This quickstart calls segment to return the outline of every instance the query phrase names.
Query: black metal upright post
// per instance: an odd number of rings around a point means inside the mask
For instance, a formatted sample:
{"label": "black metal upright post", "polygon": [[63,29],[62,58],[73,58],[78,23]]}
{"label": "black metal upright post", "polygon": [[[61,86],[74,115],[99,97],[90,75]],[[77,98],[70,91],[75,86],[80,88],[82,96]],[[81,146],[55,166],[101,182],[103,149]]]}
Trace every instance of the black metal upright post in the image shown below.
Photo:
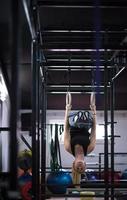
{"label": "black metal upright post", "polygon": [[37,44],[36,40],[33,40],[32,43],[32,189],[33,195],[32,199],[35,200],[37,200],[38,193],[37,182],[38,184],[37,175],[37,144],[37,113],[37,95],[36,97],[37,91]]}
{"label": "black metal upright post", "polygon": [[32,186],[35,187],[36,187],[36,197],[35,199],[39,200],[40,198],[40,122],[41,124],[40,119],[40,53],[39,42],[40,44],[39,37],[39,32],[38,17],[38,11],[37,0],[33,0],[31,3],[32,12],[33,20],[34,25],[36,33],[36,65],[36,97],[35,96],[36,100],[36,173],[36,186]]}
{"label": "black metal upright post", "polygon": [[112,185],[111,190],[111,200],[114,200],[114,83],[115,82],[111,81],[111,85],[110,96],[111,112],[111,187]]}
{"label": "black metal upright post", "polygon": [[[108,156],[108,132],[107,128],[108,120],[108,90],[107,86],[108,82],[108,75],[107,70],[108,72],[107,65],[105,62],[104,73],[104,80],[105,78],[104,83],[104,113],[105,129],[104,145],[104,167],[105,177],[104,175],[105,183],[105,200],[108,200],[109,199],[109,195],[108,180],[108,172],[109,174],[108,167],[109,163]],[[107,54],[107,52],[104,53]]]}
{"label": "black metal upright post", "polygon": [[40,51],[38,43],[37,46],[37,77],[36,75],[37,83],[37,90],[36,94],[37,100],[37,141],[36,139],[37,145],[37,155],[36,153],[37,161],[37,197],[39,200],[40,196],[40,132],[41,116],[41,109],[40,100],[41,96],[40,92],[41,94],[41,89],[40,85],[41,87],[40,72]]}
{"label": "black metal upright post", "polygon": [[19,32],[19,1],[15,0],[13,0],[11,1],[12,9],[12,52],[11,71],[11,88],[10,101],[11,105],[10,124],[10,190],[12,191],[16,191],[17,189],[17,148],[17,130],[18,112],[18,104],[19,96],[18,98],[19,90],[19,78],[18,59],[18,50]]}
{"label": "black metal upright post", "polygon": [[123,67],[120,71],[116,73],[114,77],[112,77],[111,82],[110,98],[111,108],[111,200],[114,200],[114,186],[115,188],[114,182],[115,184],[114,177],[114,171],[115,173],[114,164],[114,153],[115,155],[114,148],[114,141],[115,143],[114,138],[114,116],[115,102],[114,104],[115,100],[114,89],[115,88],[114,83],[115,85],[115,80],[118,78],[125,68]]}
{"label": "black metal upright post", "polygon": [[41,187],[42,199],[45,200],[46,198],[46,184],[45,186],[46,182],[46,115],[47,103],[46,99],[47,101],[46,88],[46,72],[47,74],[45,67],[43,67],[43,71],[42,88],[42,113],[41,130],[42,130],[41,133]]}
{"label": "black metal upright post", "polygon": [[40,199],[40,193],[41,195],[40,188],[40,120],[41,122],[40,111],[41,101],[40,99],[43,92],[44,91],[40,91],[41,84],[40,81],[40,60],[39,62],[40,56],[40,52],[39,45],[40,41],[39,36],[40,27],[38,23],[38,11],[37,0],[28,1],[26,0],[22,0],[23,5],[27,20],[31,35],[32,39],[32,87],[32,158],[33,162],[32,167],[32,187],[33,197],[32,199],[36,200]]}

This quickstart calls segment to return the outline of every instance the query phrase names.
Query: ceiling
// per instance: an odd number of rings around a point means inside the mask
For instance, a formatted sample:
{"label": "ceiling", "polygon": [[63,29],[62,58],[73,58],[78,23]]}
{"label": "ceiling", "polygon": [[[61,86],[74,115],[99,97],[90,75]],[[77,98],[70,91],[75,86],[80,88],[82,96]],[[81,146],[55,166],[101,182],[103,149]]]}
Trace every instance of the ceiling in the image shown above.
{"label": "ceiling", "polygon": [[[31,14],[32,30],[38,30],[37,34],[39,35],[39,46],[43,55],[42,56],[41,63],[46,70],[47,80],[47,109],[65,109],[65,94],[69,89],[72,93],[72,109],[78,109],[89,108],[90,93],[95,90],[96,94],[97,110],[104,110],[104,103],[107,85],[108,102],[107,107],[109,110],[110,106],[110,84],[113,80],[115,91],[114,95],[115,99],[115,110],[127,110],[127,72],[126,68],[127,58],[127,1],[125,0],[74,0],[47,0],[29,1],[23,0],[21,1],[29,4],[33,1],[33,8],[28,6],[28,10]],[[32,70],[31,65],[31,42],[32,38],[23,4],[21,2],[20,9],[20,23],[16,25],[19,32],[18,57],[19,75],[20,103],[21,109],[31,109]],[[12,38],[13,38],[12,30],[13,26],[11,1],[7,0],[0,0],[0,64],[8,86],[11,80],[10,71],[12,66],[11,61],[13,46]]]}

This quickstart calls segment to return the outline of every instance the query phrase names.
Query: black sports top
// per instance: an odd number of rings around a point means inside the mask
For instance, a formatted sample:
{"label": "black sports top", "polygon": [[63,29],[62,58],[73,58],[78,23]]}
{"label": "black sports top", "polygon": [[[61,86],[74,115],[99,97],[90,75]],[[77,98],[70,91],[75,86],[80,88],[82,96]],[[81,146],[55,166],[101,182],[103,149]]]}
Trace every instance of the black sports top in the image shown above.
{"label": "black sports top", "polygon": [[71,137],[71,148],[73,155],[75,154],[74,151],[75,145],[79,144],[80,145],[82,146],[84,151],[84,155],[88,154],[87,153],[87,148],[90,143],[89,135],[90,137],[89,129],[92,128],[93,119],[90,113],[88,112],[90,111],[80,111],[72,113],[69,116],[70,135]]}
{"label": "black sports top", "polygon": [[75,156],[75,150],[74,152],[75,148],[75,144],[76,145],[78,144],[82,146],[84,151],[84,155],[86,156],[87,152],[87,148],[90,143],[89,135],[90,137],[90,135],[88,131],[84,128],[83,129],[75,128],[70,127],[71,144],[71,149],[74,156]]}

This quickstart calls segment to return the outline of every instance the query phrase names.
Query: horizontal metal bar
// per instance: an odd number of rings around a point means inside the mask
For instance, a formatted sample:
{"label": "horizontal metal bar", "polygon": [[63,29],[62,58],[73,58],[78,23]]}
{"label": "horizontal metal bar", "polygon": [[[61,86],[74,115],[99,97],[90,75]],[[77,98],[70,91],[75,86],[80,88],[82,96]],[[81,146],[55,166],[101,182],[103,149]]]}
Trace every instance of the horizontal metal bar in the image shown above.
{"label": "horizontal metal bar", "polygon": [[[72,25],[71,26],[69,25],[68,24],[63,26],[63,24],[57,25],[58,24],[51,25],[47,27],[48,26],[44,27],[43,28],[43,33],[44,31],[48,32],[46,31],[51,32],[73,32],[71,31],[76,32],[91,31],[96,31],[93,29],[93,25],[85,22],[83,27],[81,24],[76,25],[78,26]],[[126,27],[126,25],[124,22],[119,25],[113,24],[109,24],[108,27],[108,32],[117,31],[123,31],[124,29],[125,33],[127,31],[125,27]],[[107,34],[107,24],[103,24],[103,28],[102,31],[105,31]]]}
{"label": "horizontal metal bar", "polygon": [[[54,88],[59,89],[57,88],[70,87],[72,89],[77,89],[75,88],[79,89],[77,88],[82,89],[80,88],[85,89],[87,89],[85,90],[93,88],[96,89],[97,87],[98,89],[98,85],[93,85],[93,86],[86,84],[88,85],[84,84],[85,85],[81,84],[77,84],[79,85],[72,83],[71,85],[65,84],[47,84],[47,88],[51,88],[50,89]],[[104,85],[100,85],[99,87],[101,87],[99,88],[104,89]],[[110,88],[110,85],[106,86]]]}
{"label": "horizontal metal bar", "polygon": [[[44,8],[46,7],[47,8],[73,8],[80,9],[78,8],[83,9],[92,9],[96,8],[93,6],[79,5],[74,4],[76,5],[52,5],[46,4],[48,5],[44,4],[46,5],[38,5]],[[100,6],[99,5],[100,9],[126,9],[127,7],[127,5],[123,6]]]}
{"label": "horizontal metal bar", "polygon": [[[50,91],[50,93],[57,92],[62,93],[63,92],[67,92],[67,91],[69,87],[70,92],[75,92],[73,93],[80,92],[80,93],[83,92],[81,93],[86,92],[84,93],[88,92],[92,92],[93,90],[92,86],[87,88],[83,87],[84,86],[77,87],[73,87],[69,86],[71,87],[66,86],[60,87],[48,87],[47,85],[47,90],[48,94]],[[99,88],[100,92],[99,90],[100,94],[102,91],[104,94],[104,88],[100,87]],[[97,88],[96,86],[95,88]]]}
{"label": "horizontal metal bar", "polygon": [[[85,34],[91,34],[96,33],[96,31],[92,29],[87,30],[85,29],[70,29],[72,30],[64,29],[50,29],[52,28],[48,29],[50,28],[42,30],[41,29],[42,34],[47,35],[58,35],[58,36],[62,34],[63,36],[63,34],[66,35],[74,35],[72,34],[77,35],[78,33],[78,35],[82,34],[80,35]],[[111,34],[119,34],[126,33],[127,31],[126,29],[123,29],[119,27],[116,29],[114,28],[106,30],[105,29],[101,29],[100,32],[102,35],[103,33],[106,34],[104,33]]]}
{"label": "horizontal metal bar", "polygon": [[[95,62],[83,60],[84,61],[74,60],[76,61],[71,61],[70,63],[67,61],[60,61],[56,59],[57,60],[47,60],[46,64],[44,61],[43,64],[43,65],[50,66],[69,66],[67,67],[72,66],[84,66],[82,67],[89,66],[96,66],[96,60]],[[106,63],[107,66],[111,66],[111,62],[109,61],[110,62],[101,61],[100,62],[99,66],[104,66]]]}
{"label": "horizontal metal bar", "polygon": [[[98,86],[96,85],[97,86],[92,86],[92,85],[87,87],[87,85],[84,86],[82,85],[77,86],[77,84],[73,84],[73,86],[71,83],[70,87],[68,84],[64,84],[59,86],[59,84],[58,84],[54,86],[50,85],[48,86],[47,84],[47,93],[56,94],[64,94],[68,91],[68,87],[69,89],[72,94],[81,94],[79,93],[92,94],[90,93],[94,90],[92,89],[95,89],[95,91],[98,95],[98,91],[99,89],[99,94],[104,94],[104,88],[103,84],[102,84]],[[123,94],[127,94],[127,91],[125,87],[124,89],[121,87],[118,92],[122,95]],[[110,92],[108,89],[108,94],[110,94]],[[108,85],[108,88],[110,88],[110,85]]]}
{"label": "horizontal metal bar", "polygon": [[[92,51],[94,56],[94,51],[96,54],[97,50],[98,49],[93,49],[93,48],[91,49],[48,49],[44,51],[45,55],[47,58],[47,59],[51,57],[52,58],[68,58],[70,54],[71,58],[91,58],[91,53]],[[104,56],[105,51],[106,50],[101,48],[97,51],[99,52],[101,57]],[[107,51],[110,56],[110,54],[113,55],[111,54],[115,51],[114,50],[108,49]],[[123,53],[127,53],[127,50],[123,49],[122,50],[120,49],[116,49],[119,50]]]}
{"label": "horizontal metal bar", "polygon": [[[84,195],[72,194],[49,194],[51,195],[47,194],[46,196],[44,195],[42,195],[42,198],[46,198],[55,197],[57,198],[60,197],[58,198],[62,197],[60,198],[64,197],[68,197],[68,198],[72,197],[73,198],[82,197],[86,198],[84,197],[92,197],[90,198],[95,197],[105,197],[105,192],[104,194],[100,194],[99,196],[99,194],[95,196],[88,196]],[[122,197],[122,196],[126,197],[126,195],[125,194],[121,195],[123,194],[116,195],[118,194],[114,194],[114,197]],[[109,195],[106,196],[111,197],[110,193]]]}
{"label": "horizontal metal bar", "polygon": [[[119,152],[115,153],[114,151],[114,155],[123,155],[127,156],[127,153],[123,152]],[[99,153],[99,155],[104,155],[104,153]],[[108,153],[108,155],[111,155],[111,153]]]}
{"label": "horizontal metal bar", "polygon": [[[57,0],[53,1],[51,0],[45,1],[47,0],[41,0],[41,1],[39,0],[38,3],[39,6],[46,7],[69,7],[73,8],[71,7],[82,8],[93,8],[95,7],[92,1],[85,1],[81,0],[77,1],[74,1],[70,0],[72,1],[62,0],[61,1]],[[103,1],[101,2],[100,3],[99,8],[106,8],[104,9],[109,8],[109,9],[111,8],[115,9],[116,8],[122,8],[122,9],[127,7],[127,3],[125,1],[121,2],[116,2],[114,3],[113,1],[109,2],[110,1],[105,2],[107,1]]]}
{"label": "horizontal metal bar", "polygon": [[[74,35],[70,36],[58,36],[54,34],[55,35],[49,36],[43,36],[44,45],[45,43],[49,44],[50,42],[50,46],[52,44],[59,44],[63,45],[64,43],[67,44],[67,43],[70,44],[77,44],[75,45],[80,44],[85,45],[86,43],[87,47],[89,46],[87,44],[90,44],[91,47],[93,46],[91,44],[94,44],[95,40],[95,37],[94,39],[93,35],[75,36]],[[108,45],[109,43],[109,49],[110,49],[112,46],[114,50],[114,46],[116,43],[118,48],[118,41],[122,41],[120,40],[125,36],[120,34],[119,33],[119,37],[117,34],[116,38],[114,35],[108,36],[109,38]],[[104,38],[102,35],[99,37],[101,41],[105,40],[104,39]],[[104,44],[103,41],[101,45],[101,50]],[[93,48],[91,48],[92,51]],[[111,44],[111,47],[110,46]]]}
{"label": "horizontal metal bar", "polygon": [[[96,66],[91,66],[93,67],[89,66],[82,66],[84,67],[80,66],[69,66],[71,67],[65,66],[60,66],[62,67],[56,66],[49,66],[48,69],[48,71],[66,71],[70,70],[73,71],[71,70],[76,71],[90,71],[91,73],[91,69],[94,70],[96,70]],[[99,70],[102,71],[104,71],[104,66],[99,66]],[[107,66],[108,69],[112,69],[116,67],[114,66]]]}
{"label": "horizontal metal bar", "polygon": [[[79,197],[92,197],[90,198],[95,197],[105,197],[105,191],[104,194],[100,194],[90,195],[81,194],[83,195],[72,193],[73,194],[48,194],[46,195],[47,198],[51,197],[55,197],[57,198],[60,197],[58,198],[62,197],[60,198],[65,197],[71,198],[70,197],[76,198]],[[126,197],[127,195],[127,194],[114,194],[113,196],[116,197],[124,197],[122,196]],[[112,195],[110,194],[106,196],[111,197],[112,197]],[[44,197],[46,196],[44,195],[42,194],[42,200],[43,198]]]}
{"label": "horizontal metal bar", "polygon": [[8,127],[0,127],[0,131],[10,131],[10,128]]}
{"label": "horizontal metal bar", "polygon": [[[68,89],[67,87],[65,91],[47,91],[47,94],[56,95],[54,96],[59,95],[66,94]],[[85,94],[83,93],[87,94],[91,94],[93,92],[91,91],[70,91],[72,95],[73,94]],[[100,95],[104,95],[104,92],[99,92]],[[97,93],[96,91],[95,93]]]}
{"label": "horizontal metal bar", "polygon": [[[57,41],[51,42],[46,42],[44,41],[42,46],[41,47],[43,50],[48,49],[55,49],[53,50],[58,49],[91,49],[92,52],[92,50],[95,51],[96,49],[96,47],[93,47],[93,42],[89,41],[81,42],[65,42],[67,41],[61,42],[63,41],[59,42],[55,42]],[[113,44],[109,43],[111,44],[107,45],[102,44],[100,47],[102,49],[111,50],[122,49],[127,50],[127,47],[123,45],[122,46],[119,44],[115,45],[117,44]]]}
{"label": "horizontal metal bar", "polygon": [[[63,31],[64,32],[60,31],[43,31],[42,29],[41,33],[43,36],[43,40],[49,40],[49,41],[54,39],[56,40],[65,39],[69,39],[73,40],[74,39],[78,40],[83,39],[90,38],[95,39],[93,38],[95,33],[97,32],[95,31],[91,31],[93,30],[89,31]],[[110,31],[107,33],[106,31],[106,33],[110,39],[111,36],[113,39],[123,38],[125,35],[127,31]],[[100,31],[100,36],[104,38],[105,36],[105,31]]]}
{"label": "horizontal metal bar", "polygon": [[[100,181],[101,180],[97,181],[93,181],[95,182],[89,181],[79,184],[75,184],[69,185],[69,188],[72,188],[70,187],[74,188],[74,186],[80,186],[81,189],[82,187],[85,191],[85,188],[89,189],[92,188],[97,190],[98,188],[101,189],[105,189],[105,183],[106,185],[105,181]],[[114,180],[114,183],[108,182],[107,185],[109,189],[113,187],[117,189],[117,190],[121,188],[126,189],[127,185],[127,179],[126,181],[122,181],[119,180],[115,182]],[[49,184],[52,185],[59,185],[57,184]],[[42,184],[45,185],[49,185],[47,184]]]}
{"label": "horizontal metal bar", "polygon": [[[59,55],[63,54],[61,55],[69,55],[71,52],[72,57],[74,55],[82,55],[86,56],[84,54],[87,52],[88,53],[92,51],[93,52],[97,52],[97,49],[93,48],[95,49],[91,48],[93,49],[88,48],[87,50],[87,48],[83,49],[75,49],[77,48],[71,49],[63,49],[65,48],[61,49],[63,48],[59,49],[49,48],[48,49],[44,49],[44,52],[48,55],[56,54],[56,55],[58,54]],[[115,47],[115,51],[119,51],[127,53],[125,52],[127,52],[127,48],[121,48],[121,47],[117,49]],[[104,48],[100,48],[99,50],[98,48],[98,52],[103,53],[105,52],[105,49]],[[113,50],[114,52],[114,49],[108,49],[106,50],[109,54],[111,51],[111,54]]]}

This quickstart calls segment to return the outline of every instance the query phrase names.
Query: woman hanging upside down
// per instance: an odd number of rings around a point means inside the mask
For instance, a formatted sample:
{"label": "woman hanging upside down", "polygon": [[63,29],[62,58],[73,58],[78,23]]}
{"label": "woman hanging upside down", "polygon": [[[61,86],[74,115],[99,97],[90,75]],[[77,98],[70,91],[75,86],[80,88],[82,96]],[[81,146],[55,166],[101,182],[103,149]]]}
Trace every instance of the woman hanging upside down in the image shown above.
{"label": "woman hanging upside down", "polygon": [[84,173],[86,168],[85,156],[92,152],[94,150],[96,141],[96,111],[95,100],[95,96],[92,92],[90,103],[90,106],[91,112],[87,111],[79,111],[74,113],[70,113],[72,105],[71,104],[71,94],[69,93],[67,93],[66,98],[66,108],[65,115],[64,134],[64,144],[66,151],[67,151],[75,157],[75,159],[72,166],[72,170],[80,174]]}

